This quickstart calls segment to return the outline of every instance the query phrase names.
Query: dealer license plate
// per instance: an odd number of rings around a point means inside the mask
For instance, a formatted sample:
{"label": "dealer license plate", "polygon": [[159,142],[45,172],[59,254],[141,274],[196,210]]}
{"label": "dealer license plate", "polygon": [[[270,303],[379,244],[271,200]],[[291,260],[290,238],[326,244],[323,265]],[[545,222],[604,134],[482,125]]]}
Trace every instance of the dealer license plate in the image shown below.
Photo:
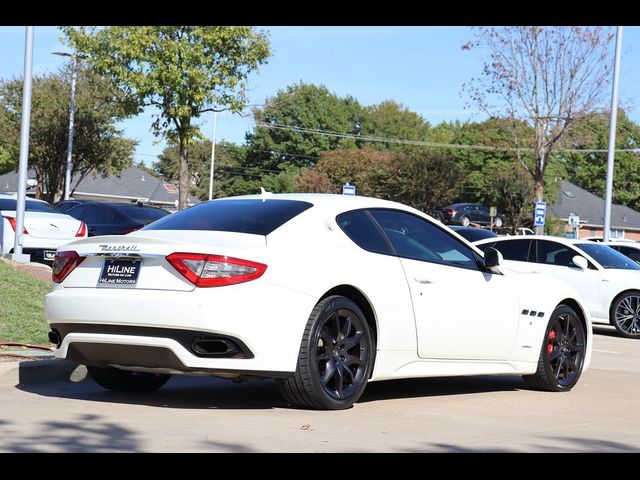
{"label": "dealer license plate", "polygon": [[142,261],[141,260],[123,259],[106,259],[98,282],[98,286],[134,286],[137,282]]}
{"label": "dealer license plate", "polygon": [[56,251],[54,250],[44,250],[43,255],[43,259],[46,261],[52,261],[54,260]]}

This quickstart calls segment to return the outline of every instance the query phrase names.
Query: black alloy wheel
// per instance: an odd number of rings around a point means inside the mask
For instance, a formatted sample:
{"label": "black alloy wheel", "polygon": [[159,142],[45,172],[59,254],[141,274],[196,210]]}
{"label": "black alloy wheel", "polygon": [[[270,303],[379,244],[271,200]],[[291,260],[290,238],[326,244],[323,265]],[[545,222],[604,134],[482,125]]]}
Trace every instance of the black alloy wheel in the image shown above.
{"label": "black alloy wheel", "polygon": [[581,374],[584,363],[586,347],[586,333],[581,321],[576,312],[568,306],[560,305],[553,312],[547,327],[539,358],[537,372],[523,377],[529,387],[540,390],[553,391],[569,391],[575,386]]}
{"label": "black alloy wheel", "polygon": [[280,387],[284,397],[290,404],[306,408],[323,409],[343,409],[351,407],[361,396],[366,386],[371,371],[373,348],[372,335],[364,315],[358,306],[349,299],[339,296],[330,296],[318,303],[312,312],[303,336],[296,372],[292,377],[280,380]]}

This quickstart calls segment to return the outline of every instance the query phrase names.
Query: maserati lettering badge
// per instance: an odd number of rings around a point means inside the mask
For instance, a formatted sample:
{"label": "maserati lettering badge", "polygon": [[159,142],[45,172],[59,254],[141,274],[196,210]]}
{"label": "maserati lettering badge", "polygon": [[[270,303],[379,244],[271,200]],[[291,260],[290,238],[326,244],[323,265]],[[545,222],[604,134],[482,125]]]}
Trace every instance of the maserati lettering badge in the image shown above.
{"label": "maserati lettering badge", "polygon": [[102,244],[104,245],[99,245],[101,251],[106,252],[136,252],[140,251],[137,245],[106,245]]}

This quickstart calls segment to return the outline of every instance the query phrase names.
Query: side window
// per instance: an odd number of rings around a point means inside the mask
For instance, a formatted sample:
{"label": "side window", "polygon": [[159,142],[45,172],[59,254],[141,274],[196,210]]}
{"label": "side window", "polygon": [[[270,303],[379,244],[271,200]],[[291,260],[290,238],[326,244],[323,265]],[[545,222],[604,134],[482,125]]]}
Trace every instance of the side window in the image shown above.
{"label": "side window", "polygon": [[569,267],[570,266],[574,266],[572,259],[578,253],[566,246],[558,243],[546,240],[536,240],[537,248],[537,263],[540,263],[552,265]]}
{"label": "side window", "polygon": [[408,213],[395,210],[377,209],[368,210],[381,227],[399,256],[406,258],[472,269],[477,269],[476,259],[471,249],[430,222]]}
{"label": "side window", "polygon": [[364,210],[343,213],[335,219],[342,230],[352,241],[365,250],[376,253],[389,254],[394,254],[378,228]]}
{"label": "side window", "polygon": [[99,224],[103,223],[102,218],[101,212],[101,208],[94,205],[89,205],[85,207],[84,217],[86,223],[95,224]]}
{"label": "side window", "polygon": [[526,262],[535,260],[534,256],[529,254],[531,247],[531,240],[521,239],[497,242],[491,246],[500,252],[505,260],[518,261]]}
{"label": "side window", "polygon": [[633,248],[625,246],[615,246],[614,248],[620,252],[633,260],[637,263],[640,263],[640,250]]}

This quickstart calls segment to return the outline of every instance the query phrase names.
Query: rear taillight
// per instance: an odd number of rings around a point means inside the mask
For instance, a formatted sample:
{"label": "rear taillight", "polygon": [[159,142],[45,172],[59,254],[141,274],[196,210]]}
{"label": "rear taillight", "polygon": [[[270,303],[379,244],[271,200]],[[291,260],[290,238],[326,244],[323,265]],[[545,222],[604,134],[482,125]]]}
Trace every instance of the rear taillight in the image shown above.
{"label": "rear taillight", "polygon": [[87,232],[87,227],[85,223],[83,222],[81,222],[80,226],[76,234],[75,233],[75,237],[85,237]]}
{"label": "rear taillight", "polygon": [[56,283],[60,283],[83,261],[85,257],[80,256],[74,251],[63,251],[56,253],[52,267],[52,280]]}
{"label": "rear taillight", "polygon": [[[16,219],[12,217],[3,216],[9,223],[11,226],[14,232],[16,231]],[[23,226],[23,234],[28,234],[28,231]]]}
{"label": "rear taillight", "polygon": [[254,280],[262,276],[267,269],[267,265],[246,260],[225,256],[177,252],[166,257],[167,261],[190,282],[199,287],[213,287],[236,284]]}
{"label": "rear taillight", "polygon": [[447,215],[447,216],[452,217],[456,214],[456,211],[452,209],[448,209],[443,212]]}

